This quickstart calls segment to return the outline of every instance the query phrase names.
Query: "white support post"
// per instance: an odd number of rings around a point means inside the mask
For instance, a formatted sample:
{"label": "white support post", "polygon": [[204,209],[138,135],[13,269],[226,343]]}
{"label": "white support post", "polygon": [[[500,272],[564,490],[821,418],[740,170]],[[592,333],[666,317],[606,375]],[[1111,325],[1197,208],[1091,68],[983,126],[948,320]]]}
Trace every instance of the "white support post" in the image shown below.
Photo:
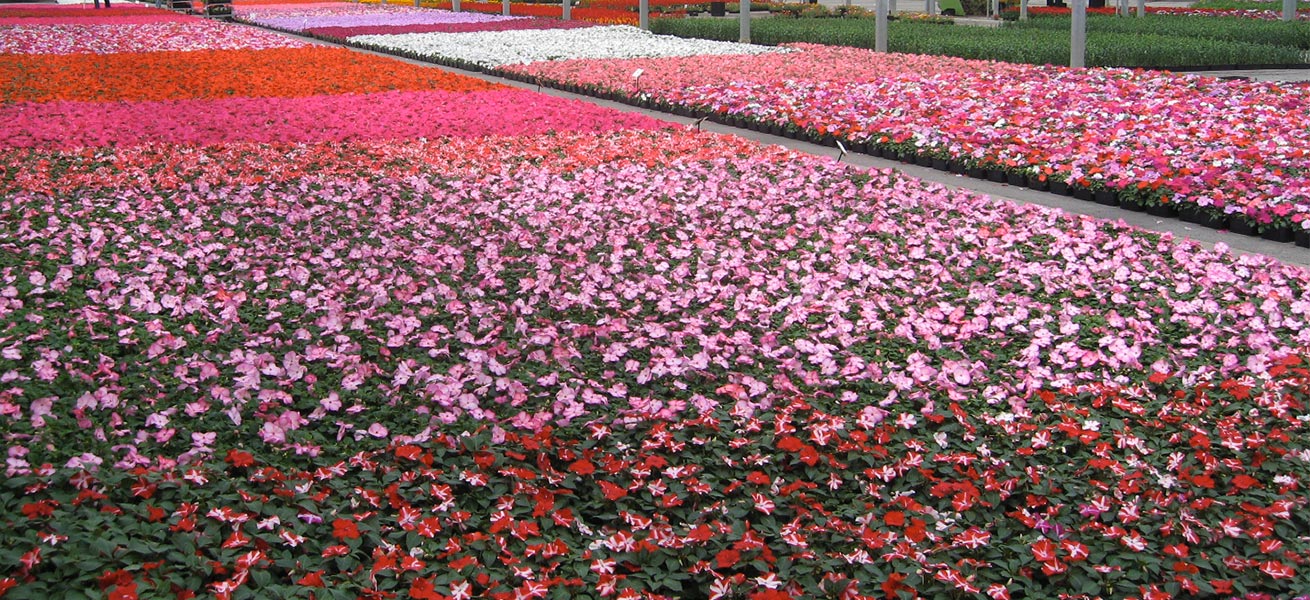
{"label": "white support post", "polygon": [[649,20],[649,0],[639,0],[639,25],[640,29],[649,31],[650,27]]}
{"label": "white support post", "polygon": [[461,0],[452,0],[452,10],[457,13],[461,11]]}
{"label": "white support post", "polygon": [[571,19],[571,0],[562,0],[562,18],[565,22]]}
{"label": "white support post", "polygon": [[1020,8],[1019,19],[1024,21],[1028,20],[1028,16],[1029,0],[1020,0]]}
{"label": "white support post", "polygon": [[935,9],[936,7],[935,0],[925,0],[925,4],[924,11],[927,15],[932,16],[936,14]]}
{"label": "white support post", "polygon": [[883,53],[887,52],[887,40],[888,4],[889,0],[876,0],[876,16],[875,39],[875,51]]}
{"label": "white support post", "polygon": [[739,34],[739,42],[745,44],[751,43],[751,29],[750,0],[739,0],[739,15],[740,19]]}
{"label": "white support post", "polygon": [[1145,0],[1137,0],[1136,7],[1137,17],[1141,18],[1145,16],[1146,12]]}
{"label": "white support post", "polygon": [[1071,46],[1070,67],[1077,68],[1085,67],[1086,31],[1086,8],[1087,0],[1071,0],[1072,21],[1071,19]]}
{"label": "white support post", "polygon": [[1297,0],[1283,0],[1283,4],[1282,21],[1291,21],[1296,19],[1297,9]]}
{"label": "white support post", "polygon": [[510,8],[510,0],[502,0],[502,15],[507,16],[511,15]]}

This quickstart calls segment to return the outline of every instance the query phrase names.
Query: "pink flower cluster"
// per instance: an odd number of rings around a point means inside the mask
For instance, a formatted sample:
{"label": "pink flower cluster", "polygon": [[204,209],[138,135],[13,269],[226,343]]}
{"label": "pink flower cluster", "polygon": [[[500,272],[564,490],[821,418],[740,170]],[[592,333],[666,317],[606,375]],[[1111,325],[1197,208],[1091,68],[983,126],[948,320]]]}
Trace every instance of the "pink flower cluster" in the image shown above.
{"label": "pink flower cluster", "polygon": [[200,145],[237,142],[304,142],[530,135],[553,131],[596,132],[667,127],[666,123],[644,116],[620,112],[585,103],[538,95],[529,91],[506,89],[476,92],[392,92],[287,98],[190,99],[112,104],[89,102],[16,103],[0,105],[0,146],[19,148],[67,148],[158,143]]}
{"label": "pink flower cluster", "polygon": [[[209,177],[167,192],[134,184],[60,196],[32,189],[5,196],[0,208],[17,217],[2,232],[20,254],[0,280],[10,320],[41,324],[22,340],[0,345],[0,373],[29,392],[0,408],[12,427],[38,434],[46,422],[118,421],[110,444],[129,449],[99,456],[108,463],[152,462],[167,447],[192,455],[205,449],[174,442],[233,428],[277,447],[312,453],[316,438],[367,435],[391,405],[418,412],[414,420],[390,424],[390,435],[407,437],[466,416],[531,428],[614,414],[624,419],[673,418],[723,405],[744,413],[765,409],[801,390],[843,402],[932,403],[970,398],[1000,403],[1052,386],[1139,381],[1153,373],[1233,377],[1262,372],[1272,359],[1310,344],[1310,272],[1039,208],[1016,206],[883,172],[860,173],[826,159],[801,156],[672,161],[652,166],[625,159],[563,172],[549,163],[582,159],[566,156],[451,175],[430,162],[410,176],[305,177],[253,185]],[[136,392],[111,379],[36,411],[50,382],[105,371],[131,378],[130,373],[169,373],[173,383],[150,407],[128,412]],[[67,350],[113,343],[117,358]],[[367,156],[342,169],[366,174],[374,163]],[[87,297],[71,312],[65,298],[76,291]],[[247,161],[228,169],[276,168]]]}

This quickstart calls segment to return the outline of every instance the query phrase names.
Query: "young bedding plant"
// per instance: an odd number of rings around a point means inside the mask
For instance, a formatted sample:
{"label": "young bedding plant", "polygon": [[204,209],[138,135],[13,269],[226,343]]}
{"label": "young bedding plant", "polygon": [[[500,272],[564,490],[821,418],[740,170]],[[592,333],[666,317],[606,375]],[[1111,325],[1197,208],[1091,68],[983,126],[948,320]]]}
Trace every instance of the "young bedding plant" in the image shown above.
{"label": "young bedding plant", "polygon": [[[1037,207],[1016,206],[908,178],[599,110],[574,119],[487,103],[501,88],[407,66],[361,63],[324,49],[236,49],[185,52],[221,65],[258,65],[293,56],[294,70],[256,69],[235,82],[247,101],[289,109],[374,103],[383,108],[341,137],[297,138],[271,112],[227,122],[234,137],[170,136],[142,118],[124,119],[91,142],[5,137],[0,158],[0,272],[0,434],[7,458],[0,488],[0,598],[21,598],[992,598],[1310,597],[1307,522],[1310,272],[1275,262]],[[161,103],[188,99],[198,113],[230,100],[217,91],[157,73],[158,86],[123,88],[110,79],[90,93],[66,80],[94,61],[164,66],[164,54],[81,55],[52,70],[52,56],[8,57],[0,66],[52,74],[35,85],[5,89],[8,106],[32,132],[47,131],[77,107],[110,97],[122,111],[158,115]],[[426,131],[390,96],[435,93],[463,106]],[[314,78],[314,71],[370,70],[376,78]],[[50,51],[81,53],[89,44],[55,42]],[[512,132],[486,125],[523,118]]]}

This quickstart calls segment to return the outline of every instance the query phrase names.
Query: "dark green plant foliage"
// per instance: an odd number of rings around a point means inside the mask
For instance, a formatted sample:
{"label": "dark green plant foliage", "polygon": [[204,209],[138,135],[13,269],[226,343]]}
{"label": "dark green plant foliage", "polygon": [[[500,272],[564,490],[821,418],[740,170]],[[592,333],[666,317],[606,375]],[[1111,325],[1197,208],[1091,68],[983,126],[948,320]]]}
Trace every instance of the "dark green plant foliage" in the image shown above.
{"label": "dark green plant foliage", "polygon": [[[1298,34],[1294,28],[1269,27],[1270,23],[1212,17],[1124,19],[1109,17],[1090,19],[1086,62],[1088,66],[1127,67],[1193,67],[1254,64],[1304,64],[1304,49],[1310,42],[1310,27]],[[898,21],[889,22],[888,47],[891,52],[927,54],[1034,64],[1068,64],[1070,52],[1068,18],[1031,19],[1028,24],[999,28],[981,28]],[[778,17],[755,20],[752,24],[752,41],[764,45],[804,42],[867,48],[874,48],[874,22],[868,19],[803,19]],[[653,27],[656,32],[686,37],[734,41],[738,38],[738,23],[726,20],[690,19],[657,21]],[[1198,37],[1191,32],[1208,22],[1213,25],[1210,37]],[[1261,38],[1260,31],[1285,32],[1265,43],[1250,41]],[[1252,33],[1240,33],[1245,25],[1252,25]]]}

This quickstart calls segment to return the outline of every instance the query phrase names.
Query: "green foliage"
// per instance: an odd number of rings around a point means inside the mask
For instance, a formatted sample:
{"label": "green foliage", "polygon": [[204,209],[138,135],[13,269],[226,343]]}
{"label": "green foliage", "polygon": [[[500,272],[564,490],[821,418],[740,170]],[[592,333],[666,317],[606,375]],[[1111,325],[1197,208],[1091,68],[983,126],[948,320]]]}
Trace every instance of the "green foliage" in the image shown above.
{"label": "green foliage", "polygon": [[[1192,67],[1241,64],[1299,64],[1305,62],[1302,44],[1310,44],[1310,29],[1281,28],[1278,23],[1260,23],[1253,25],[1252,33],[1211,34],[1208,38],[1193,34],[1194,23],[1180,25],[1169,22],[1177,17],[1148,18],[1143,25],[1129,25],[1137,19],[1092,19],[1086,57],[1088,66],[1139,67]],[[1067,18],[1032,19],[1028,25],[1000,28],[947,27],[901,19],[889,23],[888,48],[893,52],[939,55],[1034,64],[1068,64],[1070,50]],[[756,20],[752,25],[752,42],[764,44],[805,42],[865,48],[874,48],[874,22],[870,19],[803,19],[776,17]],[[655,32],[686,37],[735,41],[738,36],[738,24],[728,20],[665,20],[654,25]],[[1207,18],[1220,24],[1219,30],[1239,31],[1237,20]],[[1275,43],[1259,43],[1260,32],[1269,32]],[[1162,23],[1159,33],[1149,33],[1152,23]]]}
{"label": "green foliage", "polygon": [[[1281,11],[1282,5],[1281,1],[1273,0],[1275,1],[1267,0],[1262,1],[1256,0],[1199,0],[1191,7],[1195,8],[1216,9],[1261,10],[1277,10]],[[1306,0],[1300,0],[1297,8],[1302,9],[1310,8],[1310,3]]]}
{"label": "green foliage", "polygon": [[[1088,15],[1087,25],[1089,37],[1108,33],[1219,40],[1305,49],[1310,49],[1310,23],[1271,21],[1240,17],[1149,15],[1143,18],[1121,18],[1113,15]],[[1066,34],[1070,29],[1070,16],[1043,16],[1032,18],[1025,22],[1014,22],[1007,27],[1028,31],[1035,30],[1054,31]],[[1254,60],[1250,63],[1266,63],[1271,61]]]}

